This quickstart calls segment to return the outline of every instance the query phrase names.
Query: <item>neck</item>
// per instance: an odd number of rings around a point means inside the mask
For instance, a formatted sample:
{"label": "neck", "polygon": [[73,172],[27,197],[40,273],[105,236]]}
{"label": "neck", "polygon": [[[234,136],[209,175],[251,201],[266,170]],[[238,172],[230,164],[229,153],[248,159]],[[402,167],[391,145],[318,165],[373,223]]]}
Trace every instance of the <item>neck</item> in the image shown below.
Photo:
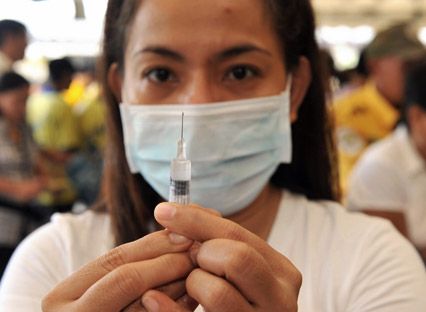
{"label": "neck", "polygon": [[282,190],[275,187],[268,183],[259,195],[248,207],[228,217],[231,220],[237,223],[265,240],[267,239],[272,228],[274,220],[280,204],[282,195]]}
{"label": "neck", "polygon": [[7,50],[7,47],[1,47],[0,50],[4,56],[6,56],[7,59],[11,62],[13,62],[14,61],[8,48]]}

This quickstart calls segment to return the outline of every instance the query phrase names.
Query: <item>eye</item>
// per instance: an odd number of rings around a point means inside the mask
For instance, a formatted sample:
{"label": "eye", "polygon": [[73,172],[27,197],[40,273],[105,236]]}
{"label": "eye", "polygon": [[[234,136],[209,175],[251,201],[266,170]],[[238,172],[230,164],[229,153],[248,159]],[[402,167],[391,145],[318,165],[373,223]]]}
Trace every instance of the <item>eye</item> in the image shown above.
{"label": "eye", "polygon": [[252,67],[243,65],[239,65],[241,66],[236,66],[231,69],[227,74],[227,78],[233,80],[238,80],[240,81],[249,78],[254,77],[259,75],[258,70]]}
{"label": "eye", "polygon": [[153,82],[158,83],[162,83],[170,81],[173,81],[175,78],[173,74],[169,69],[165,68],[154,68],[156,69],[151,69],[144,73],[143,77],[148,79]]}

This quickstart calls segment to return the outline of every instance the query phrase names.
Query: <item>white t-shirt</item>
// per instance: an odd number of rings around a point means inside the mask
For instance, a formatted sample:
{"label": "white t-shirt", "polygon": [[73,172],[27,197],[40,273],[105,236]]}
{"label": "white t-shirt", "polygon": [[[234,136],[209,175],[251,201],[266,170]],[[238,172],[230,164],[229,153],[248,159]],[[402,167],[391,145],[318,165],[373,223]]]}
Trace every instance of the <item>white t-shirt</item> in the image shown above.
{"label": "white t-shirt", "polygon": [[[323,201],[318,202],[308,201],[305,197],[285,192],[268,241],[276,249],[288,257],[303,274],[303,283],[299,298],[299,312],[326,311],[364,311],[409,312],[426,311],[426,275],[424,267],[414,249],[386,220],[370,217],[357,213],[349,213],[335,203]],[[17,312],[40,311],[40,299],[57,284],[84,264],[103,254],[113,246],[109,219],[107,215],[89,211],[77,216],[66,214],[54,216],[51,223],[38,230],[25,240],[14,255],[6,271],[0,289],[0,311]]]}
{"label": "white t-shirt", "polygon": [[418,248],[426,247],[426,162],[419,154],[413,144],[405,127],[398,127],[390,136],[370,147],[365,153],[353,171],[350,184],[347,203],[349,210],[360,210],[369,209],[396,212],[401,212],[405,215],[409,237]]}

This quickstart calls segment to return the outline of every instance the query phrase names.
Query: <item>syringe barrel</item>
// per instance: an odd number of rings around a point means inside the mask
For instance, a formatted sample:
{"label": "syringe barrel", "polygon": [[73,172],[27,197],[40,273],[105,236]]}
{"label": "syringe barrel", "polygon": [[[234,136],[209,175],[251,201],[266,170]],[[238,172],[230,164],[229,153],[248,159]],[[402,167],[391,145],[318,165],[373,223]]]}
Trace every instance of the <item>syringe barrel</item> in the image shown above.
{"label": "syringe barrel", "polygon": [[171,162],[171,166],[170,175],[171,179],[181,181],[190,181],[191,179],[191,163],[189,160],[183,159],[175,159]]}
{"label": "syringe barrel", "polygon": [[172,202],[180,204],[186,205],[190,203],[190,181],[181,181],[170,179],[169,201]]}
{"label": "syringe barrel", "polygon": [[169,196],[169,201],[181,204],[190,204],[190,191],[191,169],[191,161],[184,159],[174,159],[171,163],[170,177]]}

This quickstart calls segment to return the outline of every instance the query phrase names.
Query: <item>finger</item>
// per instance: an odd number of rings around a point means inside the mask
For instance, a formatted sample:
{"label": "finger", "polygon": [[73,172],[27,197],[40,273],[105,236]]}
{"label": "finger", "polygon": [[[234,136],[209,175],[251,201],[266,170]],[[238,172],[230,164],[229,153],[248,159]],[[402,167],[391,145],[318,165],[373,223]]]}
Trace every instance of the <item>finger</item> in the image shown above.
{"label": "finger", "polygon": [[157,221],[169,230],[189,238],[193,240],[202,242],[213,239],[222,238],[244,242],[255,248],[258,252],[266,257],[268,263],[270,263],[274,266],[273,269],[279,270],[282,265],[292,264],[288,260],[257,236],[234,222],[227,219],[212,215],[203,210],[190,205],[185,206],[172,203],[161,203],[155,209],[154,214]]}
{"label": "finger", "polygon": [[185,295],[186,291],[185,284],[185,280],[181,280],[179,281],[173,282],[169,284],[156,288],[156,290],[162,292],[173,300],[176,300]]}
{"label": "finger", "polygon": [[143,305],[140,299],[137,299],[128,306],[120,311],[121,312],[146,312],[146,310]]}
{"label": "finger", "polygon": [[125,264],[154,258],[167,253],[175,253],[185,251],[191,246],[192,242],[184,237],[169,232],[166,230],[150,234],[138,240],[114,248],[104,255],[89,263],[73,274],[58,285],[48,296],[55,298],[60,294],[61,298],[73,300],[80,297],[90,286],[107,274],[120,266]]}
{"label": "finger", "polygon": [[195,256],[197,265],[202,269],[224,278],[234,285],[248,301],[264,307],[269,297],[265,298],[264,294],[273,294],[276,289],[279,289],[278,282],[268,264],[260,254],[253,248],[246,243],[223,239],[214,239],[201,244]]}
{"label": "finger", "polygon": [[188,310],[193,311],[199,306],[198,302],[192,298],[187,294],[185,294],[177,300],[178,305],[179,305]]}
{"label": "finger", "polygon": [[[193,307],[195,302],[195,306],[194,308],[198,305],[193,299],[186,295],[185,280],[174,282],[160,287],[154,290],[161,292],[171,299],[177,302],[181,306],[189,310]],[[143,305],[141,298],[136,300],[130,305],[121,311],[123,312],[142,312],[146,311]]]}
{"label": "finger", "polygon": [[[154,215],[157,221],[166,228],[171,231],[185,236],[186,232],[191,239],[202,242],[210,239],[219,238],[227,238],[239,240],[242,239],[249,239],[252,241],[257,241],[261,239],[253,234],[247,231],[249,233],[243,233],[242,228],[231,221],[208,212],[204,209],[200,209],[199,206],[191,205],[180,205],[173,203],[162,203],[157,205],[154,211]],[[194,228],[187,228],[188,224],[190,226]],[[221,228],[217,230],[216,225]]]}
{"label": "finger", "polygon": [[185,206],[172,203],[161,203],[155,208],[154,215],[157,221],[169,230],[199,242],[204,242],[209,240],[221,238],[244,242],[253,247],[257,252],[263,256],[265,260],[270,266],[273,272],[285,277],[291,283],[297,286],[301,284],[301,277],[300,273],[290,260],[274,249],[262,239],[236,223],[230,220],[212,215],[201,209],[188,205]]}
{"label": "finger", "polygon": [[163,293],[155,290],[151,290],[147,292],[142,296],[142,303],[145,308],[147,312],[187,312],[192,310],[180,305],[176,302]]}
{"label": "finger", "polygon": [[188,277],[186,282],[186,286],[189,297],[190,296],[200,303],[206,311],[214,311],[227,312],[240,311],[238,312],[254,311],[249,303],[239,292],[239,291],[224,279],[207,272],[201,269],[197,269],[192,271]]}
{"label": "finger", "polygon": [[146,291],[171,282],[171,281],[183,279],[193,268],[192,262],[187,253],[182,253],[178,254],[167,254],[154,259],[131,263],[123,265],[108,274],[98,281],[85,292],[82,297],[77,300],[77,311],[79,306],[84,307],[92,307],[94,311],[118,311],[142,295]]}
{"label": "finger", "polygon": [[[191,206],[193,208],[202,210],[210,214],[215,216],[222,217],[222,213],[217,210],[216,209],[203,207],[199,205],[192,203],[188,205]],[[169,203],[174,204],[176,203],[169,202]]]}

